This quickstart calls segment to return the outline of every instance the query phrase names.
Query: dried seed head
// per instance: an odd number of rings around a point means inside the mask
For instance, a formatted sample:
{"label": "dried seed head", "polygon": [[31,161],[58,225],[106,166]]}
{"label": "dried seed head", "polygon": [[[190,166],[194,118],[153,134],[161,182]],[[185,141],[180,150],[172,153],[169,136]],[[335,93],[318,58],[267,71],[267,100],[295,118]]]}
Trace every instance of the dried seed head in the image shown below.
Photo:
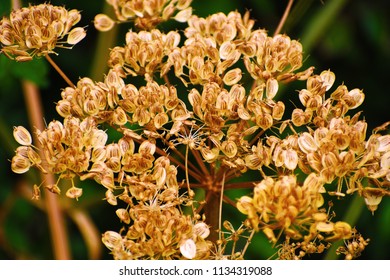
{"label": "dried seed head", "polygon": [[4,17],[0,22],[2,31],[0,35],[0,42],[4,45],[0,50],[9,57],[21,61],[26,61],[31,60],[34,55],[40,56],[54,52],[53,50],[56,46],[60,47],[64,47],[64,38],[68,35],[67,43],[73,45],[77,43],[86,36],[83,28],[77,28],[73,29],[71,28],[81,20],[80,12],[76,10],[67,11],[65,8],[48,4],[40,4],[40,5],[25,7],[12,12],[9,19]]}

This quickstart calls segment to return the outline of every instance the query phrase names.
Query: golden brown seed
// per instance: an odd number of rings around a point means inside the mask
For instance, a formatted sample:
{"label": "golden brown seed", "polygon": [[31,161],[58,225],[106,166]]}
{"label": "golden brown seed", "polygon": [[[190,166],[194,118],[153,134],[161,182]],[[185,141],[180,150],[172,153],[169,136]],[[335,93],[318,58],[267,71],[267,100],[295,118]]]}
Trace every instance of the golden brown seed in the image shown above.
{"label": "golden brown seed", "polygon": [[31,163],[29,159],[25,157],[18,155],[17,155],[13,157],[11,163],[11,167],[12,171],[18,174],[22,174],[28,171],[31,166]]}
{"label": "golden brown seed", "polygon": [[72,29],[70,33],[68,34],[67,43],[73,45],[77,44],[79,42],[86,36],[86,33],[84,29],[85,28],[79,27]]}
{"label": "golden brown seed", "polygon": [[70,198],[78,200],[79,197],[82,196],[83,190],[80,188],[74,187],[74,186],[70,188],[69,188],[66,193],[66,196]]}
{"label": "golden brown seed", "polygon": [[94,25],[97,30],[104,32],[111,30],[115,24],[115,22],[108,16],[104,14],[99,14],[95,16],[94,21]]}
{"label": "golden brown seed", "polygon": [[16,126],[13,131],[13,135],[15,139],[20,145],[29,146],[32,144],[32,139],[31,135],[27,129],[22,126]]}

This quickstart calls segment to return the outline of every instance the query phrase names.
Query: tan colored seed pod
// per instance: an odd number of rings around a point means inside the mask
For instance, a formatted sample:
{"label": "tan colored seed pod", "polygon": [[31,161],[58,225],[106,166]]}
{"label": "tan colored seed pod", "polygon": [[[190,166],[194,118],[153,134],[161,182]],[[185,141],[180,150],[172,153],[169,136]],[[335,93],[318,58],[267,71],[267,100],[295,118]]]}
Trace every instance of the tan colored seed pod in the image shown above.
{"label": "tan colored seed pod", "polygon": [[16,126],[13,131],[13,135],[15,139],[20,145],[29,146],[32,144],[32,139],[31,135],[27,129],[22,126]]}
{"label": "tan colored seed pod", "polygon": [[237,83],[241,80],[242,76],[242,72],[240,68],[237,68],[230,70],[224,74],[223,81],[226,85],[231,86]]}
{"label": "tan colored seed pod", "polygon": [[384,190],[377,188],[367,187],[363,190],[362,194],[364,198],[364,200],[368,208],[372,213],[373,214],[377,209],[382,199],[382,198],[385,194]]}
{"label": "tan colored seed pod", "polygon": [[130,217],[129,213],[126,209],[122,208],[120,208],[116,210],[116,214],[122,222],[127,223],[125,224],[129,224],[131,220]]}
{"label": "tan colored seed pod", "polygon": [[188,259],[193,259],[196,255],[196,246],[195,242],[191,239],[186,239],[188,240],[183,241],[180,246],[180,251],[183,256]]}
{"label": "tan colored seed pod", "polygon": [[72,29],[68,35],[67,39],[67,43],[71,45],[74,45],[81,41],[86,35],[86,31],[82,27],[78,27],[73,29]]}
{"label": "tan colored seed pod", "polygon": [[18,155],[17,155],[13,157],[11,163],[11,167],[12,171],[18,174],[22,174],[26,172],[30,169],[31,165],[31,163],[29,159],[25,157]]}
{"label": "tan colored seed pod", "polygon": [[94,21],[94,25],[97,30],[104,32],[111,30],[114,27],[115,23],[110,17],[104,14],[99,14],[95,16]]}
{"label": "tan colored seed pod", "polygon": [[78,200],[78,199],[81,195],[82,197],[83,189],[79,188],[72,186],[74,187],[69,188],[66,193],[66,196],[70,198]]}

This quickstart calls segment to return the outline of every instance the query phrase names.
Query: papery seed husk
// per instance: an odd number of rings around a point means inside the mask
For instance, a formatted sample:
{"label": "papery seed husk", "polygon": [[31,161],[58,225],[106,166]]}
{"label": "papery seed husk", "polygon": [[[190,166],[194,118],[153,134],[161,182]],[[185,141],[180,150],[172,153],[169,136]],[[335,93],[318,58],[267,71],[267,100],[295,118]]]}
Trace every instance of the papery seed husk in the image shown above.
{"label": "papery seed husk", "polygon": [[126,209],[122,208],[116,210],[116,214],[122,222],[127,223],[125,224],[129,224],[131,220],[130,217],[129,213]]}
{"label": "papery seed husk", "polygon": [[198,236],[199,236],[204,239],[208,237],[210,233],[209,226],[203,222],[202,222],[195,224],[193,227],[193,232]]}
{"label": "papery seed husk", "polygon": [[80,27],[79,27],[72,29],[69,33],[67,39],[67,43],[71,45],[74,45],[81,41],[86,35],[84,28]]}
{"label": "papery seed husk", "polygon": [[81,195],[82,197],[83,189],[75,187],[71,187],[71,188],[67,190],[66,195],[66,196],[70,198],[75,199],[77,200]]}
{"label": "papery seed husk", "polygon": [[115,24],[115,22],[108,16],[104,14],[99,14],[95,16],[94,23],[95,28],[100,31],[105,32],[111,30]]}
{"label": "papery seed husk", "polygon": [[183,256],[188,259],[192,259],[195,257],[196,253],[196,246],[195,242],[191,239],[187,239],[182,243],[180,247],[180,251]]}
{"label": "papery seed husk", "polygon": [[109,249],[111,250],[118,249],[121,247],[122,241],[122,237],[119,233],[112,231],[108,231],[103,234],[102,239],[103,244]]}
{"label": "papery seed husk", "polygon": [[30,133],[27,129],[22,126],[16,126],[13,131],[13,135],[15,139],[20,145],[29,146],[32,144],[32,138]]}
{"label": "papery seed husk", "polygon": [[30,169],[31,165],[31,163],[29,159],[25,157],[18,155],[17,155],[13,157],[11,163],[11,168],[13,172],[18,174],[22,174],[26,172]]}

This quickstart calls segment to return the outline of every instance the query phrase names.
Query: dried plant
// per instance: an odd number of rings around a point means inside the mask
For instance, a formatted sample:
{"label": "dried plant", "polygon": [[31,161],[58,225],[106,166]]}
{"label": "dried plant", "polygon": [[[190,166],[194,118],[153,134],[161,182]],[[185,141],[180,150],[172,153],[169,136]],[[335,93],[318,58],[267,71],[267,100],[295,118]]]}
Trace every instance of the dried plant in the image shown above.
{"label": "dried plant", "polygon": [[[77,199],[83,194],[83,180],[94,180],[106,190],[105,201],[117,207],[116,214],[123,227],[103,232],[102,241],[116,259],[243,259],[254,234],[264,234],[278,249],[277,259],[300,259],[309,254],[322,253],[335,241],[344,240],[345,246],[337,250],[348,259],[358,257],[368,243],[352,226],[338,218],[325,201],[324,196],[342,197],[356,195],[364,197],[369,210],[374,213],[384,196],[389,195],[390,135],[381,135],[386,125],[367,135],[367,124],[361,116],[361,112],[353,113],[363,102],[365,95],[360,89],[348,89],[346,85],[334,86],[335,74],[329,70],[316,74],[313,67],[301,70],[304,56],[300,42],[282,34],[271,36],[263,29],[254,29],[254,23],[248,12],[243,15],[237,12],[213,14],[205,18],[192,15],[191,0],[142,1],[132,0],[122,1],[110,0],[117,19],[99,13],[93,21],[97,30],[107,31],[118,23],[133,22],[138,31],[127,31],[124,45],[111,48],[108,61],[109,70],[101,82],[84,77],[62,90],[56,109],[63,120],[50,122],[45,129],[35,131],[39,144],[34,146],[30,132],[22,126],[14,127],[14,138],[20,144],[11,163],[14,173],[24,173],[34,166],[41,171],[58,175],[58,183],[34,185],[34,198],[39,198],[41,186],[55,193]],[[85,37],[85,28],[72,26],[79,21],[79,11],[43,4],[14,11],[0,22],[1,52],[21,62],[54,52],[54,48],[75,44]],[[284,101],[278,100],[279,86],[305,80],[306,86],[297,92],[301,104],[288,113]],[[222,221],[223,203],[232,204],[245,218],[236,230],[229,220]],[[182,32],[172,31],[165,33],[157,28],[159,23],[172,19],[189,24]],[[228,189],[248,189],[248,193],[235,201],[224,194]],[[136,87],[128,77],[143,77],[144,85]],[[246,181],[235,181],[250,171],[256,174]],[[63,191],[62,180],[71,180],[71,187]],[[107,130],[108,125],[121,136],[114,138]],[[183,84],[187,90],[179,90],[175,84]],[[245,246],[237,246],[239,240],[244,240]]]}

